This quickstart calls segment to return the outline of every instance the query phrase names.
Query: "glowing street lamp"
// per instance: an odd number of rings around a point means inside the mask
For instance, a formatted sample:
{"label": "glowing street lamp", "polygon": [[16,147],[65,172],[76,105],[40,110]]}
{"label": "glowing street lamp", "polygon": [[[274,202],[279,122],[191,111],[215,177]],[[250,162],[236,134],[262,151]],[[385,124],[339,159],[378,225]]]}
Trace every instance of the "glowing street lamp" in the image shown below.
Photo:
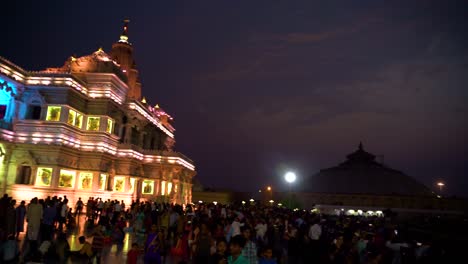
{"label": "glowing street lamp", "polygon": [[437,182],[437,184],[439,187],[440,192],[442,192],[442,188],[446,185],[442,182]]}
{"label": "glowing street lamp", "polygon": [[292,197],[291,190],[292,182],[293,184],[296,180],[296,174],[293,172],[287,172],[284,177],[286,182],[288,182],[289,186],[289,208],[291,208],[291,203]]}
{"label": "glowing street lamp", "polygon": [[285,174],[285,178],[286,182],[289,182],[287,183],[291,184],[296,181],[296,174],[293,172],[288,172]]}
{"label": "glowing street lamp", "polygon": [[273,206],[274,200],[270,200],[269,202],[271,205],[272,206]]}
{"label": "glowing street lamp", "polygon": [[271,191],[272,190],[271,186],[267,186],[267,191]]}

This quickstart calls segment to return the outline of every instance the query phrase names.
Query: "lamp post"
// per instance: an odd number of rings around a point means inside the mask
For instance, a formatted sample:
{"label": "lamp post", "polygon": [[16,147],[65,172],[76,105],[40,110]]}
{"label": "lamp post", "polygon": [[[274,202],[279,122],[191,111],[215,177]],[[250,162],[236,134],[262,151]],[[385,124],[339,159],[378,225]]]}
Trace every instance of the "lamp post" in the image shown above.
{"label": "lamp post", "polygon": [[442,188],[446,185],[442,182],[437,182],[437,186],[439,186],[440,193],[442,193]]}
{"label": "lamp post", "polygon": [[286,182],[288,182],[289,186],[289,200],[288,205],[289,203],[289,208],[291,208],[292,193],[291,192],[292,183],[294,183],[296,179],[296,174],[293,172],[287,172],[284,177]]}
{"label": "lamp post", "polygon": [[267,186],[266,188],[267,192],[267,195],[265,197],[266,200],[271,199],[273,199],[272,187],[271,186]]}

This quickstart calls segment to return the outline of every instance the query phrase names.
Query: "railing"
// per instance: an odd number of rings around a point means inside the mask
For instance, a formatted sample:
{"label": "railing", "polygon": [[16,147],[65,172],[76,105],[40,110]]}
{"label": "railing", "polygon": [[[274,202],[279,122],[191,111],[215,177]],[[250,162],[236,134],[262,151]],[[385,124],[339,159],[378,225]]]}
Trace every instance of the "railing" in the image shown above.
{"label": "railing", "polygon": [[143,148],[137,145],[131,144],[126,144],[122,143],[118,145],[118,149],[130,149],[136,151],[145,155],[164,156],[165,157],[177,157],[181,158],[190,163],[193,165],[194,164],[193,160],[192,160],[183,154],[179,152],[174,151],[158,150],[143,149]]}

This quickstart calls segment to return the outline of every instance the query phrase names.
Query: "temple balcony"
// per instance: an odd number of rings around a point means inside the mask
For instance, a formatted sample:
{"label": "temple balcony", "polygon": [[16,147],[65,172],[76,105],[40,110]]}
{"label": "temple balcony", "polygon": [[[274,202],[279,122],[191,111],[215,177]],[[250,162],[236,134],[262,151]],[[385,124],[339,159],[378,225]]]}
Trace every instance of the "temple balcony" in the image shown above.
{"label": "temple balcony", "polygon": [[17,120],[14,125],[14,142],[30,144],[41,144],[62,145],[67,146],[85,151],[89,151],[106,152],[112,154],[116,153],[118,142],[118,136],[102,131],[89,131],[80,129],[63,122],[52,122],[37,120]]}

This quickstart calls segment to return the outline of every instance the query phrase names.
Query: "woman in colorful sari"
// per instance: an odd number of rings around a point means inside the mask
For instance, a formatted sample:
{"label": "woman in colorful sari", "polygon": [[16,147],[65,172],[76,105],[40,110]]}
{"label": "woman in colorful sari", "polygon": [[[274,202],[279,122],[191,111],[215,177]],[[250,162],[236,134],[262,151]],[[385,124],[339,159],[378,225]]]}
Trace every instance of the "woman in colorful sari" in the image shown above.
{"label": "woman in colorful sari", "polygon": [[160,246],[160,242],[158,236],[157,227],[154,223],[151,227],[151,230],[147,237],[145,245],[145,250],[144,263],[147,264],[161,264]]}

